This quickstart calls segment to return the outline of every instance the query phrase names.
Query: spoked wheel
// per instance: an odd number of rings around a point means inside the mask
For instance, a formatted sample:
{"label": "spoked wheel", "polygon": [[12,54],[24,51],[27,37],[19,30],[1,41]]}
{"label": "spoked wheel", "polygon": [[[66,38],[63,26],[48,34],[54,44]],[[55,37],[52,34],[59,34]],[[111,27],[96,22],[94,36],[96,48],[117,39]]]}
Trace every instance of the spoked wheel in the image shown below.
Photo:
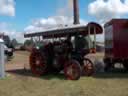
{"label": "spoked wheel", "polygon": [[67,79],[70,80],[78,80],[80,78],[81,74],[81,67],[79,63],[75,60],[68,60],[70,61],[66,62],[64,69],[64,73]]}
{"label": "spoked wheel", "polygon": [[84,58],[82,68],[82,75],[85,76],[91,76],[94,72],[94,68],[93,64],[91,60],[87,58]]}
{"label": "spoked wheel", "polygon": [[43,56],[39,50],[35,49],[33,49],[30,55],[30,66],[32,73],[38,76],[43,75],[46,71],[46,66],[47,68],[46,64],[46,61],[45,56]]}

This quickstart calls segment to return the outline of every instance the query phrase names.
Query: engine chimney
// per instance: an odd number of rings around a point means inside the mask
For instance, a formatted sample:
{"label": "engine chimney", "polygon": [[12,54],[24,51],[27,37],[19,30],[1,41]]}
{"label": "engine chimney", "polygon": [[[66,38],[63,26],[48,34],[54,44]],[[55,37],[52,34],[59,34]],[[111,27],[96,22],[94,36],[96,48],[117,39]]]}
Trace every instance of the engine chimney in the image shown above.
{"label": "engine chimney", "polygon": [[73,6],[74,18],[74,24],[79,24],[80,23],[79,20],[79,11],[78,0],[73,0]]}

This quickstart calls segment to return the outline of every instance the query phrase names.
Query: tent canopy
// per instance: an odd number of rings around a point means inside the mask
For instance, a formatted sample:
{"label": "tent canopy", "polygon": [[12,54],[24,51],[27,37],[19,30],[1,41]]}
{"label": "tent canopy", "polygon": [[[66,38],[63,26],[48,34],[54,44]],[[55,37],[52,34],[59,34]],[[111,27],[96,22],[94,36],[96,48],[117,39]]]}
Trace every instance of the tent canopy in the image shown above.
{"label": "tent canopy", "polygon": [[25,39],[26,38],[30,37],[43,36],[43,38],[54,38],[65,37],[69,35],[72,36],[79,34],[77,35],[87,35],[92,34],[90,35],[97,34],[101,34],[103,31],[102,27],[98,24],[93,22],[88,23],[85,27],[85,25],[83,26],[76,26],[72,27],[74,26],[70,27],[67,27],[59,29],[49,30],[41,32],[29,33],[24,35]]}

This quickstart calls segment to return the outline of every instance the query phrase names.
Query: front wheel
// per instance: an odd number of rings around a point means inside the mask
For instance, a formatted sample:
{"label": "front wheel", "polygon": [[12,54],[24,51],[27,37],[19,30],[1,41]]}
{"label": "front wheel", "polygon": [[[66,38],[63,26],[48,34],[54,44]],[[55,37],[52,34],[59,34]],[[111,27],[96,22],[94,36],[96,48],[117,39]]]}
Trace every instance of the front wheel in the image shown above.
{"label": "front wheel", "polygon": [[81,74],[81,67],[79,63],[80,62],[78,62],[75,60],[68,60],[70,61],[66,62],[64,69],[64,71],[65,77],[69,80],[78,80],[80,78]]}
{"label": "front wheel", "polygon": [[84,58],[83,60],[82,71],[82,75],[85,76],[89,76],[93,75],[94,71],[94,66],[91,60],[87,58]]}

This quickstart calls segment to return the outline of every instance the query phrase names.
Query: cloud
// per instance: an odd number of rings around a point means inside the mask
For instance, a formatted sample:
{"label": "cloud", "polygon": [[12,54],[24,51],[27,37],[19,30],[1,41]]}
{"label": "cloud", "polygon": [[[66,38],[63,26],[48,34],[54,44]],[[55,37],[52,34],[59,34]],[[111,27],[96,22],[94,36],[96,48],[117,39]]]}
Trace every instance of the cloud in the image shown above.
{"label": "cloud", "polygon": [[128,0],[123,0],[125,1],[119,0],[97,0],[93,1],[93,2],[89,4],[88,9],[89,14],[96,17],[99,21],[100,20],[101,23],[105,22],[113,18],[119,18],[124,15],[127,14],[128,14]]}
{"label": "cloud", "polygon": [[[43,18],[32,20],[32,23],[25,28],[24,31],[28,32],[29,33],[33,32],[37,32],[49,29],[57,28],[64,27],[66,25],[70,26],[73,25],[73,18],[72,17],[60,16],[52,16],[54,17],[44,18]],[[81,24],[87,24],[87,21],[86,21],[82,19],[80,19]]]}
{"label": "cloud", "polygon": [[67,1],[68,3],[68,8],[72,10],[73,10],[73,0],[69,0]]}
{"label": "cloud", "polygon": [[15,30],[9,30],[11,31],[7,31],[3,32],[7,35],[9,35],[10,39],[11,39],[15,38],[18,42],[23,43],[25,39],[24,38],[24,33],[22,32],[18,32]]}
{"label": "cloud", "polygon": [[65,16],[72,17],[73,11],[73,0],[59,0],[58,5],[58,7],[56,11],[57,12],[57,16]]}
{"label": "cloud", "polygon": [[24,42],[24,36],[23,32],[17,32],[16,30],[12,29],[12,25],[5,22],[1,22],[0,25],[0,33],[4,33],[6,35],[10,35],[8,36],[12,39],[15,38],[20,42]]}
{"label": "cloud", "polygon": [[11,16],[15,16],[15,4],[14,0],[0,0],[0,15]]}

